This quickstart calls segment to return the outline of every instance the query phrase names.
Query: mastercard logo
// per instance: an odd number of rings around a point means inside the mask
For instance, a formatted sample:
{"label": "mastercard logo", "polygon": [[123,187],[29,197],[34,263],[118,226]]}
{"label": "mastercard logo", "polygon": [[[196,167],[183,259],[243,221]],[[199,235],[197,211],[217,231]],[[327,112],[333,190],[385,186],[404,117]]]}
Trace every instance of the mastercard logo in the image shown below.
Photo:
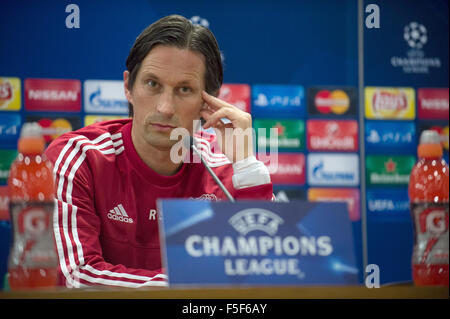
{"label": "mastercard logo", "polygon": [[349,109],[350,105],[350,99],[346,92],[342,90],[335,90],[331,91],[327,90],[321,90],[316,94],[314,102],[317,109],[320,113],[327,114],[333,113],[336,114],[343,114]]}
{"label": "mastercard logo", "polygon": [[69,132],[73,130],[72,125],[67,119],[62,118],[58,118],[53,120],[45,118],[39,120],[38,123],[42,128],[43,136],[46,142],[49,143],[63,134]]}

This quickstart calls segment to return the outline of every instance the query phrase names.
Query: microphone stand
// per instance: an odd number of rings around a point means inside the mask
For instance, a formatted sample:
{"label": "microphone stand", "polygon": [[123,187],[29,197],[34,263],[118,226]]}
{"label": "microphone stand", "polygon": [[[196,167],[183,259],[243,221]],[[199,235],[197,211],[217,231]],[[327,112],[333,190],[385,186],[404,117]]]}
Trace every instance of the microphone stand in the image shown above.
{"label": "microphone stand", "polygon": [[190,145],[193,150],[200,158],[203,164],[206,168],[215,181],[219,186],[226,196],[231,202],[235,202],[235,200],[225,187],[223,184],[212,170],[207,164],[203,158],[203,157],[199,151],[196,147],[194,143],[194,139],[191,135],[189,139]]}

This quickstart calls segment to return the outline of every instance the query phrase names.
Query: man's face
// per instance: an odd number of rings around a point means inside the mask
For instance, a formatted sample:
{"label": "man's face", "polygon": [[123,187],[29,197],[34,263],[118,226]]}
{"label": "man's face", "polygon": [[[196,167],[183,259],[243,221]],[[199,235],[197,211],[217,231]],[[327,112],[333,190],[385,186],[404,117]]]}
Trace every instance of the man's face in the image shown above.
{"label": "man's face", "polygon": [[128,101],[133,104],[133,134],[140,144],[147,143],[161,150],[167,150],[178,141],[169,139],[171,131],[176,128],[186,128],[192,135],[193,129],[193,121],[199,118],[199,112],[204,104],[201,93],[205,88],[204,78],[205,70],[204,56],[193,51],[170,46],[158,45],[151,50],[142,62],[132,89],[128,91],[128,71],[124,72],[125,91]]}

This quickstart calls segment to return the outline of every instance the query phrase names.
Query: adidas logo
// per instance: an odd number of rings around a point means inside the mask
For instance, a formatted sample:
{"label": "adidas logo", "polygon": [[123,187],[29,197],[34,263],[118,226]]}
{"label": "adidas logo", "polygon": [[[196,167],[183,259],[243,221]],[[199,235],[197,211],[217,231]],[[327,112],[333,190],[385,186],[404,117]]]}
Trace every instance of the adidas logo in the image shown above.
{"label": "adidas logo", "polygon": [[129,217],[128,216],[125,210],[122,205],[122,204],[117,205],[117,206],[110,210],[107,216],[110,219],[115,220],[127,223],[133,223],[133,219]]}

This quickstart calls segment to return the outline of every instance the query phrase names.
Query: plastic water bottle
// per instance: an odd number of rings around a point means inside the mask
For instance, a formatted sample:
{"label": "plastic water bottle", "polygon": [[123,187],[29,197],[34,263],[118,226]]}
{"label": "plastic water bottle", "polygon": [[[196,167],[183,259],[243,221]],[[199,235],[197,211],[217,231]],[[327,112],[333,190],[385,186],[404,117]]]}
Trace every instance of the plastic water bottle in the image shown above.
{"label": "plastic water bottle", "polygon": [[18,143],[18,156],[11,165],[8,186],[10,194],[10,213],[13,236],[8,261],[9,284],[10,290],[50,287],[57,286],[57,257],[53,232],[54,189],[53,170],[51,162],[47,160],[43,153],[45,146],[45,141],[41,134],[41,127],[36,123],[24,123]]}
{"label": "plastic water bottle", "polygon": [[409,185],[410,209],[414,227],[414,243],[412,260],[413,278],[415,285],[419,286],[428,285],[449,285],[449,166],[442,157],[443,151],[439,134],[435,131],[425,130],[421,135],[418,150],[418,161],[411,171]]}

